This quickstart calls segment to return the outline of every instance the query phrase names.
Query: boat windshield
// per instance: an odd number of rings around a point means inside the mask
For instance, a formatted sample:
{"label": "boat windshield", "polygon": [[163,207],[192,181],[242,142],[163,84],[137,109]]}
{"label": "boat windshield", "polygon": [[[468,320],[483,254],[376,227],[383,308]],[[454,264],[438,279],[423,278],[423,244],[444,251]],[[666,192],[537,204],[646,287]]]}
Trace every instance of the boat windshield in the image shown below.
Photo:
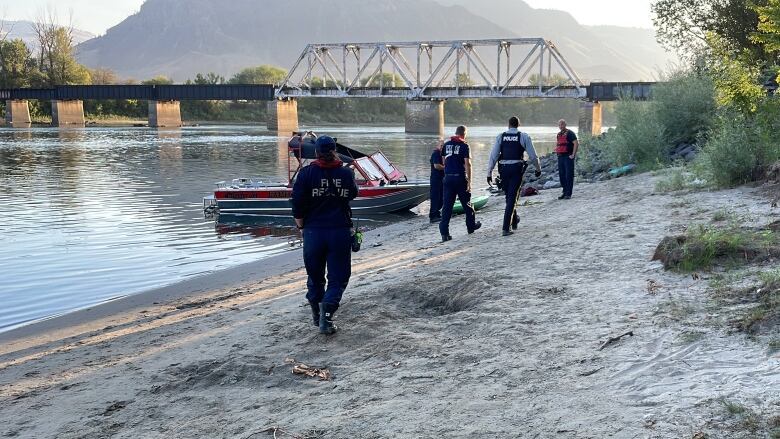
{"label": "boat windshield", "polygon": [[367,157],[363,157],[356,160],[356,162],[365,173],[369,180],[375,180],[386,179],[382,172],[371,159]]}
{"label": "boat windshield", "polygon": [[396,170],[386,157],[382,153],[378,152],[371,156],[375,163],[378,164],[381,169],[386,175],[391,176]]}

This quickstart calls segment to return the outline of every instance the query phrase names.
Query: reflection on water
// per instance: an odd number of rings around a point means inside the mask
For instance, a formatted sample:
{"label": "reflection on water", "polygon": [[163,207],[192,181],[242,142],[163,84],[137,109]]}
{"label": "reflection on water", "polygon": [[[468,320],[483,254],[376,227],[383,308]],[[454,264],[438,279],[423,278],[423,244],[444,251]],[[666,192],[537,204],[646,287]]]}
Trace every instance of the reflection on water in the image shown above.
{"label": "reflection on water", "polygon": [[[186,278],[253,261],[288,250],[297,233],[289,219],[279,218],[269,221],[223,218],[217,222],[203,218],[202,198],[212,190],[215,182],[243,176],[275,181],[287,178],[286,140],[257,127],[235,126],[213,126],[166,130],[139,128],[35,129],[0,129],[0,200],[7,213],[0,225],[0,262],[5,274],[0,280],[0,330],[126,295],[176,282]],[[381,148],[412,179],[428,180],[428,160],[437,136],[405,135],[402,127],[313,128],[316,132],[332,134],[344,144],[369,151]],[[474,154],[476,181],[483,182],[486,155],[501,127],[478,127],[470,130],[469,138]],[[529,128],[539,150],[553,147],[556,127],[540,129]],[[395,218],[365,218],[360,226],[377,226]]]}

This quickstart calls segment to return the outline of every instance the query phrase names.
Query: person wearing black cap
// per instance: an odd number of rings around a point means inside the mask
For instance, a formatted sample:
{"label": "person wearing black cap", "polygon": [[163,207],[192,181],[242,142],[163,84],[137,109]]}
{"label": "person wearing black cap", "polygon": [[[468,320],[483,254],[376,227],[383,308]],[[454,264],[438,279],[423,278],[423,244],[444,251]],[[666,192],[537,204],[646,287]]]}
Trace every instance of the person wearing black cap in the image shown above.
{"label": "person wearing black cap", "polygon": [[307,286],[307,299],[311,307],[314,323],[319,326],[320,333],[329,335],[335,333],[337,329],[332,320],[351,276],[352,228],[350,201],[357,196],[358,191],[353,172],[344,166],[336,153],[336,140],[327,136],[320,136],[315,143],[317,159],[300,171],[293,186],[292,197],[292,210],[297,227],[303,230],[303,258],[308,277]]}
{"label": "person wearing black cap", "polygon": [[442,217],[439,226],[443,242],[450,241],[452,237],[449,232],[449,225],[456,197],[459,199],[464,210],[466,220],[467,232],[471,234],[481,227],[481,223],[476,221],[475,211],[471,203],[471,192],[472,168],[469,145],[465,142],[466,126],[458,126],[454,136],[442,146],[442,152],[444,164],[443,197]]}

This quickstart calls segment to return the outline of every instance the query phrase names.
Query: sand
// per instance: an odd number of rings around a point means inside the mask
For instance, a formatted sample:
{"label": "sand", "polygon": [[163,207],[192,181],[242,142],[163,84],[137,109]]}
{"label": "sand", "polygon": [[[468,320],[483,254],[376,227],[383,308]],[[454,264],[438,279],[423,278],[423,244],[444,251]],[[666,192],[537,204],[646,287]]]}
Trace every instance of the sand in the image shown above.
{"label": "sand", "polygon": [[[702,431],[710,437],[756,437],[731,420],[721,400],[738,401],[766,420],[780,412],[780,355],[769,353],[764,339],[750,339],[722,324],[723,316],[709,306],[708,273],[689,276],[667,272],[650,258],[660,239],[695,222],[710,222],[714,211],[728,207],[750,215],[749,221],[766,224],[780,215],[757,187],[699,193],[653,194],[655,176],[646,174],[599,183],[577,185],[573,200],[557,201],[557,191],[546,191],[521,209],[521,231],[512,237],[500,237],[502,199],[495,199],[479,216],[484,228],[467,236],[462,216],[452,221],[453,242],[439,243],[438,229],[423,217],[367,233],[363,249],[353,260],[353,278],[336,319],[341,331],[331,338],[317,334],[303,295],[306,275],[299,267],[258,280],[140,306],[43,331],[30,330],[14,338],[4,337],[0,354],[0,436],[34,438],[235,438],[306,437],[340,438],[431,437],[689,438]],[[329,382],[291,374],[292,360],[328,369],[334,376]],[[607,339],[630,331],[634,334],[598,350]]]}

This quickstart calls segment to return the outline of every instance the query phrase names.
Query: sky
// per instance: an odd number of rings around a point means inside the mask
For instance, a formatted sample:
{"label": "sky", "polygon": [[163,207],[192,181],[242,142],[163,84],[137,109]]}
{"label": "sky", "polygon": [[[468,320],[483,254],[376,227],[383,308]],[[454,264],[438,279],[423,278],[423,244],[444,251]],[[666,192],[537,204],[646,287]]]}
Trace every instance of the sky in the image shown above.
{"label": "sky", "polygon": [[572,14],[580,24],[589,25],[615,25],[631,27],[653,28],[650,9],[652,0],[525,0],[525,2],[534,8],[541,9],[557,9],[566,11]]}
{"label": "sky", "polygon": [[[99,35],[104,34],[107,29],[117,24],[130,15],[138,11],[144,0],[0,0],[0,18],[11,20],[34,20],[41,10],[53,7],[61,18],[66,19],[72,10],[75,27]],[[567,11],[574,15],[581,24],[590,25],[604,24],[637,27],[652,28],[650,13],[650,0],[524,0],[534,8],[558,9]]]}
{"label": "sky", "polygon": [[145,0],[12,0],[0,0],[0,18],[5,17],[6,20],[35,20],[42,10],[53,9],[62,22],[66,22],[72,11],[74,27],[99,35],[104,34],[107,29],[119,23],[139,10]]}

